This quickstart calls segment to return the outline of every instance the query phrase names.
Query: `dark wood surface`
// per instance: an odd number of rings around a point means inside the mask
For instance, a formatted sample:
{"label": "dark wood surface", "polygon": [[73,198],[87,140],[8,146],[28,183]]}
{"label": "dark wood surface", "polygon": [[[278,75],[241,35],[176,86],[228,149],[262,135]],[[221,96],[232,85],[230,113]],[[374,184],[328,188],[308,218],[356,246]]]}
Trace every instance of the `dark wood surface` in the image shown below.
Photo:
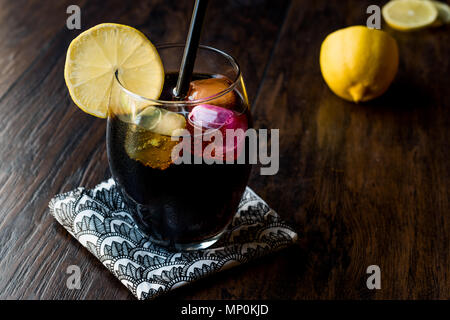
{"label": "dark wood surface", "polygon": [[[318,61],[320,45],[327,33],[346,26],[365,23],[367,6],[381,1],[285,1],[251,0],[216,1],[210,4],[202,42],[226,50],[238,59],[243,69],[257,128],[280,128],[280,172],[274,176],[261,176],[254,169],[249,185],[301,234],[299,244],[276,254],[203,280],[173,292],[166,299],[446,299],[450,298],[450,220],[449,216],[450,164],[449,160],[450,56],[450,28],[446,27],[404,34],[382,26],[397,39],[400,47],[400,71],[390,90],[381,98],[363,105],[356,105],[343,101],[330,92],[321,76]],[[67,5],[74,4],[81,6],[83,30],[104,21],[129,24],[141,30],[155,43],[184,41],[193,1],[112,1],[90,0],[50,1],[0,0],[0,27],[0,299],[134,299],[124,286],[116,279],[50,216],[47,205],[53,195],[81,186],[91,187],[110,176],[105,149],[105,121],[85,114],[73,105],[63,80],[63,69],[67,45],[81,31],[70,31],[65,26]],[[74,263],[82,269],[82,286],[80,290],[66,289],[66,268]],[[368,290],[366,268],[374,264],[381,267],[381,290]]]}

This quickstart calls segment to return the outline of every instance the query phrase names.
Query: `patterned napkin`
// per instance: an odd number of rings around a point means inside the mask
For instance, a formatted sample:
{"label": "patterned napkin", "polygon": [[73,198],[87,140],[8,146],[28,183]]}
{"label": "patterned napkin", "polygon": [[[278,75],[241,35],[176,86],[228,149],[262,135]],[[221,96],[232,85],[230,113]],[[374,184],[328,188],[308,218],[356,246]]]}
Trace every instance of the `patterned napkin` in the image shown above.
{"label": "patterned napkin", "polygon": [[249,188],[245,191],[236,214],[227,230],[219,241],[207,249],[185,252],[170,252],[149,241],[137,227],[133,218],[123,201],[113,179],[109,179],[93,189],[80,188],[54,197],[49,204],[50,212],[62,226],[97,258],[139,299],[149,299],[213,273],[247,262],[289,245],[296,241],[297,235],[293,229],[284,223],[270,207]]}

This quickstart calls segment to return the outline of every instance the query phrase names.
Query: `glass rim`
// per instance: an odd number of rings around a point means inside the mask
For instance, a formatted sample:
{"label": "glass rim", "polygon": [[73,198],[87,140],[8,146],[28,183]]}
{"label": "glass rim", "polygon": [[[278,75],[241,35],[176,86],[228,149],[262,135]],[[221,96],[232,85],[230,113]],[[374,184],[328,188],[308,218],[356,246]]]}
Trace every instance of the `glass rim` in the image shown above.
{"label": "glass rim", "polygon": [[[127,94],[132,96],[138,99],[150,102],[155,104],[162,105],[170,105],[174,106],[187,105],[196,105],[204,103],[218,98],[232,91],[237,85],[240,79],[241,75],[241,70],[239,65],[235,58],[229,54],[219,49],[210,46],[204,45],[199,45],[199,49],[201,49],[214,52],[226,58],[237,72],[237,73],[232,82],[227,88],[209,97],[195,100],[182,100],[178,101],[153,99],[145,97],[134,92],[126,88],[122,83],[119,78],[119,70],[116,70],[114,74],[115,81],[116,81],[120,89]],[[155,47],[156,49],[179,48],[184,48],[186,44],[182,43],[167,43],[163,44],[157,45]]]}

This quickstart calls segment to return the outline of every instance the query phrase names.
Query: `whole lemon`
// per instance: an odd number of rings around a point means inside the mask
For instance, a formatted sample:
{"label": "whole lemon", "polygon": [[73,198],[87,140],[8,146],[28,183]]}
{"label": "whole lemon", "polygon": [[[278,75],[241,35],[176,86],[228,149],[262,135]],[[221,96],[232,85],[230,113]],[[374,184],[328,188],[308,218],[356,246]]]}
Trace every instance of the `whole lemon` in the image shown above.
{"label": "whole lemon", "polygon": [[320,63],[322,75],[330,88],[335,94],[344,99],[356,102],[368,101],[381,95],[386,91],[395,77],[398,69],[399,59],[397,41],[384,31],[374,29],[370,29],[364,26],[353,26],[347,28],[341,29],[328,35],[322,44],[320,54]]}

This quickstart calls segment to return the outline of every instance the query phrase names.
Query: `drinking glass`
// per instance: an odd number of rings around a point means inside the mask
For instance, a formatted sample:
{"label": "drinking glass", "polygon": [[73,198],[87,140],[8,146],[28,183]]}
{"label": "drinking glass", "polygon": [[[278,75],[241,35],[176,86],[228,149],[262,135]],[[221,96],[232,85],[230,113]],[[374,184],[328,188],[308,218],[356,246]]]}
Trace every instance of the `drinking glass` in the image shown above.
{"label": "drinking glass", "polygon": [[[230,144],[224,142],[229,130],[246,131],[252,124],[247,95],[239,65],[233,57],[223,51],[207,46],[199,46],[189,94],[181,100],[173,97],[184,47],[184,43],[157,46],[165,71],[165,83],[159,100],[149,99],[127,89],[127,79],[121,79],[120,69],[116,72],[108,112],[107,135],[107,150],[110,169],[126,203],[134,215],[140,229],[155,243],[176,250],[190,250],[206,248],[218,240],[235,214],[249,177],[251,166],[248,162],[249,141],[241,136],[233,137]],[[208,141],[218,148],[206,154]],[[216,134],[221,134],[224,141],[215,140]],[[183,142],[187,149],[179,149]]]}

